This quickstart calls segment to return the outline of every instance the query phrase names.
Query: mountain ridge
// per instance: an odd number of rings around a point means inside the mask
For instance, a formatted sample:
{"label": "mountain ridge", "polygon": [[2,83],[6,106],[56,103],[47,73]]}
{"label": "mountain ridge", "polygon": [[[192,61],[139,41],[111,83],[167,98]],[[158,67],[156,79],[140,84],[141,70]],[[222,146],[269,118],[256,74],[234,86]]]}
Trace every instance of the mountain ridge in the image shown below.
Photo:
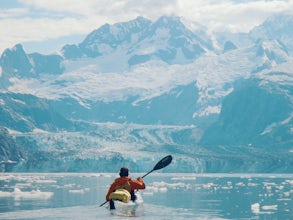
{"label": "mountain ridge", "polygon": [[[128,145],[137,146],[130,149],[149,156],[153,152],[175,153],[178,158],[175,167],[184,172],[180,166],[190,167],[191,172],[233,171],[233,154],[228,154],[236,149],[244,158],[252,152],[259,156],[268,149],[273,153],[266,156],[269,161],[278,152],[282,161],[286,161],[286,169],[278,166],[275,170],[286,172],[291,169],[290,162],[292,133],[293,95],[291,87],[293,82],[290,31],[281,27],[291,25],[292,16],[270,19],[246,34],[217,33],[213,38],[208,34],[198,34],[188,29],[178,17],[164,16],[153,22],[142,17],[133,20],[112,25],[107,24],[91,32],[79,45],[64,45],[59,54],[45,55],[36,53],[26,54],[21,44],[4,51],[0,59],[1,70],[0,79],[1,90],[0,103],[0,111],[5,114],[0,121],[0,126],[8,130],[12,136],[18,133],[17,137],[23,136],[37,143],[31,155],[24,153],[23,161],[16,166],[16,170],[31,170],[37,164],[40,170],[55,169],[56,164],[64,164],[64,168],[78,164],[83,169],[90,169],[86,164],[92,164],[95,168],[99,162],[89,152],[96,152],[108,166],[116,159],[123,160],[133,165],[136,161],[114,143],[121,143],[126,150]],[[269,168],[259,166],[252,161],[248,163],[243,162],[241,171],[260,172]],[[94,145],[84,149],[88,154],[79,154],[80,149],[75,150],[76,146],[91,145],[96,137],[99,145],[103,145],[105,149],[96,149]],[[99,139],[102,124],[115,123],[106,128],[108,139]],[[266,37],[265,32],[272,26],[272,30],[283,30],[285,35],[277,34]],[[52,146],[46,149],[47,144],[38,137],[38,131],[44,132]],[[70,142],[71,132],[79,132],[80,138],[74,143]],[[120,125],[126,126],[125,135],[126,139],[113,135],[121,132]],[[46,153],[52,164],[36,160],[35,156],[45,157]],[[59,159],[58,154],[61,149],[64,154]],[[16,126],[18,121],[22,122],[24,126]],[[146,163],[146,159],[142,157],[140,161]],[[139,124],[143,127],[136,128],[135,124]],[[149,126],[157,127],[153,131]],[[62,142],[66,148],[58,144]],[[254,168],[247,167],[251,163]],[[278,109],[282,105],[282,112]],[[69,160],[76,157],[76,161]],[[106,142],[109,146],[101,144]],[[210,156],[216,161],[211,161]],[[216,169],[219,164],[223,165]]]}

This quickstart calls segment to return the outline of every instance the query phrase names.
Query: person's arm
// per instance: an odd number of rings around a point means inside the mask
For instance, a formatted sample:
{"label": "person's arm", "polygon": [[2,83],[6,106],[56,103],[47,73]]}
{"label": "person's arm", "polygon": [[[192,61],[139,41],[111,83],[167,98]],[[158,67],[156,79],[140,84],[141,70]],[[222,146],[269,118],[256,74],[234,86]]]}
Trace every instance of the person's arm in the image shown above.
{"label": "person's arm", "polygon": [[140,176],[139,178],[135,180],[136,179],[131,179],[130,182],[131,188],[132,190],[139,189],[145,189],[145,187],[146,187],[144,182]]}
{"label": "person's arm", "polygon": [[111,193],[115,190],[115,186],[116,186],[113,182],[110,187],[106,196],[106,201],[109,201],[111,199],[109,198]]}

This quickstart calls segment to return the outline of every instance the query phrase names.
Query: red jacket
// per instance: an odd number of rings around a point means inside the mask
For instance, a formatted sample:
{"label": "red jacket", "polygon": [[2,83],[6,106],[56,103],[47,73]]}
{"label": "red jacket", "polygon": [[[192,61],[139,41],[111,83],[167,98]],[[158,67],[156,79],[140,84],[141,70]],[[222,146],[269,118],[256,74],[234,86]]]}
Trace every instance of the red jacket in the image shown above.
{"label": "red jacket", "polygon": [[139,177],[136,181],[136,179],[132,179],[129,177],[120,177],[116,179],[115,180],[111,185],[106,196],[106,200],[109,201],[110,199],[109,197],[111,193],[115,191],[116,189],[116,187],[127,184],[128,181],[131,189],[131,190],[140,189],[145,189],[145,184],[142,179],[142,178]]}

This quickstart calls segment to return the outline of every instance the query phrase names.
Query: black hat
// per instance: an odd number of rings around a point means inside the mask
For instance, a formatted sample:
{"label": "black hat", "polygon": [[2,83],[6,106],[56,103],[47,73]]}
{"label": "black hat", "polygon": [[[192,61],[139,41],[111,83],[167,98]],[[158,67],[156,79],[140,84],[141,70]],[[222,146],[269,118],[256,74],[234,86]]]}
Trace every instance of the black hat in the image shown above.
{"label": "black hat", "polygon": [[129,175],[129,169],[126,167],[122,167],[120,170],[120,174],[119,172],[120,177],[124,177]]}

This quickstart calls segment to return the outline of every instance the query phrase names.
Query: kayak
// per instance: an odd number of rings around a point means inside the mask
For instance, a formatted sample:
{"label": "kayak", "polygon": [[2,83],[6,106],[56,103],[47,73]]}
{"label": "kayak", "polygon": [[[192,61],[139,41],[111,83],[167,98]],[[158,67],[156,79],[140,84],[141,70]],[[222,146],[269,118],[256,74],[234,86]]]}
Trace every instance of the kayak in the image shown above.
{"label": "kayak", "polygon": [[134,201],[130,201],[126,203],[118,200],[113,200],[115,209],[110,209],[110,204],[107,205],[109,206],[105,207],[110,210],[111,214],[115,215],[131,217],[134,216],[140,216],[143,209],[143,200],[140,193],[138,192],[135,193],[137,199]]}
{"label": "kayak", "polygon": [[[143,200],[139,192],[137,191],[135,192],[137,199],[133,202],[134,201],[129,201],[129,196],[126,200],[123,195],[119,192],[118,194],[114,194],[114,196],[109,202],[107,201],[101,204],[100,207],[108,203],[107,207],[110,211],[113,214],[131,216],[140,216],[143,211]],[[169,165],[172,161],[172,157],[173,156],[169,155],[162,159],[155,165],[153,169],[141,177],[142,178],[143,178],[153,172],[153,171],[161,169]],[[117,199],[114,199],[114,197],[118,198],[119,197],[129,202],[122,202]],[[110,209],[110,204],[111,202],[111,207]],[[112,203],[111,201],[113,201],[113,205]],[[112,192],[110,195],[111,196]]]}

